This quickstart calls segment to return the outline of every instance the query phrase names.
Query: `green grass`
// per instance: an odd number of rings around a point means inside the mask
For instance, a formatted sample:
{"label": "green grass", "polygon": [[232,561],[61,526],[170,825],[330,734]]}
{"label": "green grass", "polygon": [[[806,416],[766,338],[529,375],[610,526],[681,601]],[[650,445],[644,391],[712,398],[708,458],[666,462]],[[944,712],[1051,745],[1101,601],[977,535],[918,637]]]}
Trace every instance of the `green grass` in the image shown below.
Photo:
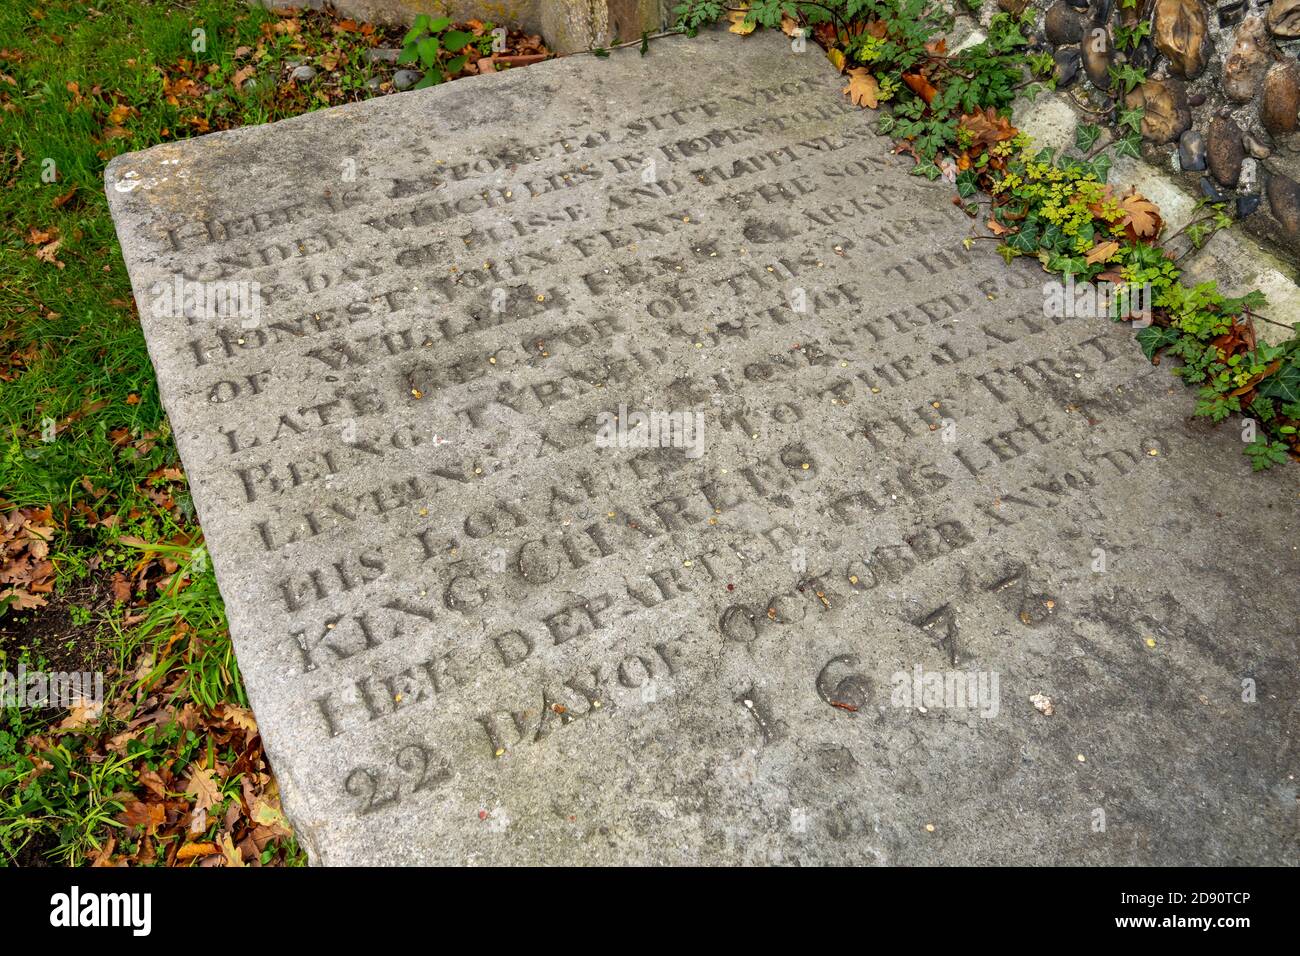
{"label": "green grass", "polygon": [[[325,40],[342,56],[342,68],[331,77],[332,102],[360,96],[367,78],[362,36],[263,34],[277,17],[234,0],[199,0],[193,4],[104,0],[91,9],[81,3],[9,0],[0,7],[0,295],[0,512],[15,507],[53,505],[57,530],[50,554],[56,569],[55,596],[89,588],[102,594],[116,573],[129,577],[146,553],[131,541],[158,543],[151,556],[175,560],[190,583],[182,589],[150,583],[144,609],[107,600],[67,608],[83,658],[110,659],[127,675],[145,652],[156,655],[149,680],[205,707],[246,703],[215,581],[200,542],[184,480],[152,473],[179,466],[103,192],[102,173],[111,156],[202,131],[263,122],[327,105],[327,96],[276,85],[286,59],[310,53]],[[0,712],[0,861],[82,863],[122,827],[114,819],[138,784],[133,777],[141,760],[185,759],[193,742],[161,734],[130,758],[90,759],[120,716],[80,732],[52,734],[49,716],[9,707]],[[25,636],[39,631],[42,611],[20,614],[0,608],[0,667],[44,667],[45,653]],[[235,89],[236,49],[265,47],[252,90]],[[200,96],[169,102],[166,81],[200,76],[209,89]],[[36,257],[31,231],[58,233],[60,267]],[[108,699],[129,701],[138,684],[122,676]],[[60,423],[55,441],[42,440],[42,421],[51,417]],[[23,740],[37,733],[50,749],[28,753]],[[195,28],[205,31],[206,51],[191,49]],[[285,854],[292,863],[302,860],[291,840]],[[48,183],[41,174],[52,168],[58,175]],[[71,201],[55,203],[75,187]]]}

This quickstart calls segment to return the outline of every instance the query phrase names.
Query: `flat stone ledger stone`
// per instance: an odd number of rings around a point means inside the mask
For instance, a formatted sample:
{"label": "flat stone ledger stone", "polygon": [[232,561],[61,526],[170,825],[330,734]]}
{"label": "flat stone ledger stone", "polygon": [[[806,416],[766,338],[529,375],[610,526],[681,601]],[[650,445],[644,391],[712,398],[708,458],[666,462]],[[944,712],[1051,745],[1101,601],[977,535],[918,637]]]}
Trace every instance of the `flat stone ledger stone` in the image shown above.
{"label": "flat stone ledger stone", "polygon": [[[986,244],[963,245],[972,225],[944,188],[911,176],[820,56],[773,34],[657,42],[647,56],[582,57],[168,145],[115,159],[106,183],[161,389],[191,482],[246,685],[293,822],[314,863],[1296,863],[1297,480],[1294,467],[1251,475],[1236,430],[1190,421],[1191,395],[1108,320],[1044,315],[1044,274],[1031,262],[1008,269]],[[258,307],[196,310],[190,284]]]}

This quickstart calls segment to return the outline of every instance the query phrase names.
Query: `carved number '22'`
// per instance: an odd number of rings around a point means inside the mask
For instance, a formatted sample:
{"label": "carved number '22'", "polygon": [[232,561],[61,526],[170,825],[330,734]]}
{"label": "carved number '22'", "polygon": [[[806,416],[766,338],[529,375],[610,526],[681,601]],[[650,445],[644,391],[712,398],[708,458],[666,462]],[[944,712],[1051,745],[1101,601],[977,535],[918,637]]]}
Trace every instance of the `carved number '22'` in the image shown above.
{"label": "carved number '22'", "polygon": [[[434,752],[418,742],[406,746],[397,752],[394,762],[398,776],[412,782],[407,793],[417,793],[435,786],[451,778],[451,773],[445,763],[433,759]],[[358,812],[364,815],[399,802],[403,784],[401,779],[386,788],[385,771],[378,771],[365,767],[358,767],[350,772],[345,782],[345,790],[351,796],[365,800]]]}

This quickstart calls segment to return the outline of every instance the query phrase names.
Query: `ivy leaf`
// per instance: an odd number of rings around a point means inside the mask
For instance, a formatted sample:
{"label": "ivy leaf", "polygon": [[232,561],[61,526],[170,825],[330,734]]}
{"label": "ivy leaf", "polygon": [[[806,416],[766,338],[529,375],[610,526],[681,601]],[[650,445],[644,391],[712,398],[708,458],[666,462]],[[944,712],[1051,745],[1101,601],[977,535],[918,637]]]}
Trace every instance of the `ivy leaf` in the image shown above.
{"label": "ivy leaf", "polygon": [[1107,155],[1104,154],[1094,157],[1089,166],[1099,182],[1106,183],[1112,164],[1111,160]]}
{"label": "ivy leaf", "polygon": [[1101,131],[1098,126],[1090,124],[1081,124],[1076,127],[1075,134],[1075,145],[1078,150],[1084,153],[1090,151],[1101,135]]}
{"label": "ivy leaf", "polygon": [[1025,224],[1018,232],[1010,236],[1006,244],[1016,251],[1023,253],[1032,253],[1037,251],[1039,240],[1038,228],[1035,223],[1030,222]]}
{"label": "ivy leaf", "polygon": [[1119,126],[1123,127],[1126,126],[1134,133],[1139,133],[1144,112],[1143,107],[1138,107],[1133,109],[1120,111],[1119,120]]}
{"label": "ivy leaf", "polygon": [[1078,257],[1072,257],[1053,253],[1048,255],[1046,263],[1049,271],[1056,272],[1068,277],[1087,273],[1087,266],[1083,259]]}
{"label": "ivy leaf", "polygon": [[1114,145],[1114,149],[1116,156],[1127,156],[1139,159],[1141,158],[1141,139],[1140,134],[1135,133],[1131,133],[1118,139]]}
{"label": "ivy leaf", "polygon": [[1063,234],[1059,225],[1052,223],[1047,226],[1043,231],[1038,243],[1042,248],[1053,251],[1057,249],[1063,238]]}
{"label": "ivy leaf", "polygon": [[1180,335],[1175,329],[1152,325],[1141,329],[1136,334],[1136,338],[1143,353],[1149,361],[1155,361],[1156,355],[1161,349],[1172,345],[1178,342]]}
{"label": "ivy leaf", "polygon": [[1274,374],[1262,380],[1258,392],[1261,397],[1277,399],[1284,403],[1300,402],[1300,366],[1294,363],[1285,366]]}

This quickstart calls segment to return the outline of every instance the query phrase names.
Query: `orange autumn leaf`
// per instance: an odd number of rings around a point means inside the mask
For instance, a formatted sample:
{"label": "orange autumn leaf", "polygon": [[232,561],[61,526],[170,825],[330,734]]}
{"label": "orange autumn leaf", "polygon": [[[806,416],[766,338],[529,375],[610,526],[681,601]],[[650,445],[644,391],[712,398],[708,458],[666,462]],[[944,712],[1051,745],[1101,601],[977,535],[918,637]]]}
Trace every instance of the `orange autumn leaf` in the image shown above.
{"label": "orange autumn leaf", "polygon": [[1085,256],[1086,263],[1093,264],[1106,261],[1118,251],[1120,247],[1118,242],[1111,240],[1097,243]]}
{"label": "orange autumn leaf", "polygon": [[849,71],[849,84],[842,90],[843,94],[849,96],[852,102],[860,107],[875,109],[878,105],[879,99],[879,87],[875,78],[867,69],[859,67]]}
{"label": "orange autumn leaf", "polygon": [[195,803],[194,808],[195,812],[208,809],[219,803],[221,799],[220,785],[216,779],[213,771],[196,762],[191,765],[185,791],[187,795],[194,797]]}
{"label": "orange autumn leaf", "polygon": [[110,110],[107,121],[109,126],[120,126],[128,119],[135,115],[138,115],[138,111],[133,107],[123,104],[118,104]]}
{"label": "orange autumn leaf", "polygon": [[1163,224],[1158,207],[1149,200],[1137,193],[1135,189],[1131,190],[1120,199],[1120,207],[1126,215],[1123,225],[1135,239],[1142,238],[1154,238],[1159,232]]}
{"label": "orange autumn leaf", "polygon": [[122,812],[117,815],[118,821],[128,826],[135,826],[140,827],[147,833],[151,834],[164,824],[166,816],[165,806],[161,803],[147,803],[137,800],[133,800],[126,803]]}
{"label": "orange autumn leaf", "polygon": [[913,73],[903,74],[902,78],[907,85],[914,92],[928,105],[932,102],[938,91],[923,75]]}
{"label": "orange autumn leaf", "polygon": [[241,853],[228,834],[222,834],[220,838],[220,847],[224,860],[225,867],[236,867],[240,868],[245,867]]}
{"label": "orange autumn leaf", "polygon": [[974,113],[962,115],[959,120],[960,126],[971,135],[972,146],[981,145],[990,145],[1014,138],[1018,132],[1006,116],[1000,116],[994,108],[990,107],[982,111],[978,110]]}
{"label": "orange autumn leaf", "polygon": [[176,860],[187,860],[195,858],[209,856],[219,852],[217,844],[208,842],[210,843],[192,843],[182,846],[178,851],[176,855]]}

